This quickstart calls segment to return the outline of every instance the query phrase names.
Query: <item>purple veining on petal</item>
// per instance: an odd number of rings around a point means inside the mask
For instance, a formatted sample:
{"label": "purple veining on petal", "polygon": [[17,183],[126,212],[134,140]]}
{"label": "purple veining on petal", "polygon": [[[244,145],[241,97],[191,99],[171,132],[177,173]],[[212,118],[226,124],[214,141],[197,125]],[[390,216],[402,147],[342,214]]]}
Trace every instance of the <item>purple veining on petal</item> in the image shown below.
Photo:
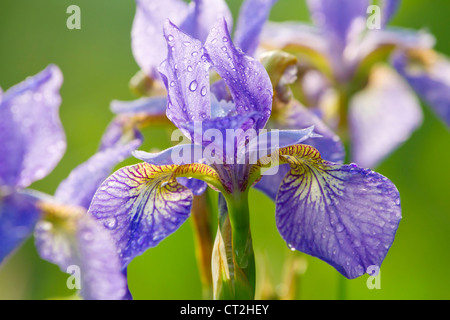
{"label": "purple veining on petal", "polygon": [[61,72],[57,66],[50,65],[40,73],[29,78],[8,90],[4,95],[0,108],[0,126],[3,135],[0,144],[0,183],[23,188],[28,187],[31,183],[44,177],[50,173],[62,158],[66,148],[65,136],[59,116],[59,108],[61,101],[59,90],[63,80]]}
{"label": "purple veining on petal", "polygon": [[276,205],[276,217],[278,230],[291,249],[295,249],[319,258],[330,264],[348,278],[355,278],[364,274],[369,266],[380,266],[393,242],[401,217],[400,200],[398,191],[388,179],[372,171],[360,168],[355,165],[339,165],[327,163],[318,166],[308,161],[290,171],[283,180],[277,196]]}
{"label": "purple veining on petal", "polygon": [[237,47],[239,47],[248,55],[252,57],[259,43],[259,36],[264,24],[268,19],[270,11],[277,0],[246,0],[242,5],[239,14],[238,20],[234,37],[234,41]]}
{"label": "purple veining on petal", "polygon": [[217,22],[211,30],[204,46],[206,50],[208,60],[227,85],[230,90],[237,113],[242,115],[252,113],[256,111],[264,115],[255,125],[254,129],[262,129],[267,121],[271,112],[273,91],[269,76],[260,62],[246,55],[239,49],[234,46],[227,30],[226,22],[222,19]]}
{"label": "purple veining on petal", "polygon": [[152,166],[144,163],[122,168],[105,180],[96,193],[89,209],[89,213],[107,227],[116,243],[123,268],[135,257],[141,254],[149,248],[157,245],[161,241],[179,228],[189,216],[192,204],[192,192],[187,188],[170,179],[173,171],[171,167]]}

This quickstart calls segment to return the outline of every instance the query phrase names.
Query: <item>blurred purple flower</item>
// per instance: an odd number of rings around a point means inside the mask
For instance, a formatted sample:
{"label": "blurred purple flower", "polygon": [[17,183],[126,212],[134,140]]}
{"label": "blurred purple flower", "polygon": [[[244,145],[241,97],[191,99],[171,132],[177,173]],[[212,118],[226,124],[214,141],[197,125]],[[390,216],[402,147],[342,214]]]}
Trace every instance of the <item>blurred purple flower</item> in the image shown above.
{"label": "blurred purple flower", "polygon": [[[448,125],[450,121],[450,99],[448,93],[450,82],[444,71],[449,68],[448,60],[442,57],[433,60],[428,58],[432,53],[434,39],[429,33],[385,27],[400,6],[400,0],[386,0],[381,2],[380,29],[369,28],[368,14],[373,14],[370,10],[371,0],[309,0],[308,5],[315,25],[307,25],[297,22],[267,23],[261,35],[261,46],[270,50],[280,48],[299,55],[299,82],[303,95],[303,102],[311,107],[319,107],[318,114],[334,129],[344,136],[349,135],[351,143],[351,159],[360,165],[366,167],[373,167],[407,139],[422,122],[422,111],[415,92],[426,101]],[[392,64],[396,71],[382,62],[393,51]]]}
{"label": "blurred purple flower", "polygon": [[35,205],[35,198],[28,193],[26,189],[35,181],[43,178],[51,172],[61,159],[66,149],[65,135],[59,117],[58,112],[61,101],[59,93],[63,78],[58,66],[50,65],[45,70],[13,87],[2,95],[0,89],[0,237],[1,241],[0,250],[0,262],[25,239],[31,234],[40,215]]}
{"label": "blurred purple flower", "polygon": [[[108,178],[97,191],[89,209],[90,214],[103,223],[111,225],[110,231],[118,246],[123,268],[135,257],[154,246],[178,229],[189,216],[192,204],[192,191],[180,184],[176,178],[183,177],[201,179],[227,197],[241,198],[261,175],[267,156],[257,163],[237,162],[256,151],[279,152],[280,163],[286,163],[289,168],[279,186],[276,201],[276,222],[280,233],[290,247],[318,257],[327,262],[348,278],[355,278],[365,273],[370,265],[380,266],[392,243],[401,217],[399,194],[392,182],[377,173],[351,165],[342,165],[322,160],[316,149],[299,143],[314,135],[311,129],[261,132],[270,116],[272,104],[272,85],[268,75],[261,63],[245,54],[233,44],[225,20],[221,19],[214,25],[204,43],[184,33],[171,23],[165,23],[164,34],[168,48],[168,54],[160,69],[168,94],[167,116],[193,143],[179,145],[156,154],[138,151],[133,154],[145,162],[120,169]],[[254,129],[259,135],[249,139],[238,134],[231,147],[219,139],[209,139],[203,134],[209,129],[213,129],[225,136],[225,130]],[[225,81],[232,97],[231,101],[219,100],[211,91],[209,80],[210,67]],[[181,153],[190,155],[187,162],[179,164],[173,157]],[[279,134],[276,143],[264,146],[263,141],[270,142],[273,134]],[[204,151],[214,149],[216,158],[224,162],[211,162],[213,155]]]}
{"label": "blurred purple flower", "polygon": [[75,169],[59,186],[54,197],[27,188],[35,181],[44,177],[51,172],[63,156],[66,146],[65,135],[58,114],[61,98],[59,92],[63,79],[58,67],[51,65],[40,73],[13,87],[0,97],[0,263],[27,238],[34,233],[37,250],[42,258],[58,265],[62,271],[68,272],[68,266],[75,265],[81,268],[81,296],[86,299],[119,299],[129,297],[126,282],[125,270],[121,269],[115,245],[105,228],[87,214],[87,209],[94,193],[103,180],[108,176],[115,165],[130,155],[142,143],[138,132],[128,133],[123,125],[110,126],[105,134],[99,151],[86,162]]}

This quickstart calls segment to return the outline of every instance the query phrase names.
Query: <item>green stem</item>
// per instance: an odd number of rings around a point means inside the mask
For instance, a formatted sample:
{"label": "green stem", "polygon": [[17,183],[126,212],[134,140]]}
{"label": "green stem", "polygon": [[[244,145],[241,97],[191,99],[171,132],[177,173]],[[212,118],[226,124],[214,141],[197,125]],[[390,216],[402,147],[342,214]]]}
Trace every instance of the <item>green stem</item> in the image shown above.
{"label": "green stem", "polygon": [[231,237],[232,251],[234,270],[234,277],[235,299],[254,299],[255,295],[256,276],[255,267],[255,260],[250,229],[250,221],[248,201],[248,191],[224,195],[227,203],[228,213],[231,229]]}

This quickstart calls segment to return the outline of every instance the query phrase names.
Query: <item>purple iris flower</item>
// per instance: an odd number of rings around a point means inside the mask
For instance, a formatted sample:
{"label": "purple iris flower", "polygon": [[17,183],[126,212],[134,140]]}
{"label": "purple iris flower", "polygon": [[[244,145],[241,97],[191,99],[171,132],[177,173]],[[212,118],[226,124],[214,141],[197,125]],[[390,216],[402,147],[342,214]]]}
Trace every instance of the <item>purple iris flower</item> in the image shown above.
{"label": "purple iris flower", "polygon": [[[270,163],[272,157],[264,156],[254,163],[248,160],[254,151],[263,151],[269,155],[276,155],[279,163],[287,164],[289,169],[279,186],[276,198],[276,221],[279,232],[290,247],[320,258],[333,266],[346,277],[353,278],[363,275],[370,265],[380,266],[392,243],[401,217],[399,193],[391,181],[377,173],[354,165],[343,165],[323,160],[316,148],[301,144],[305,139],[315,137],[312,128],[298,130],[262,131],[271,114],[273,91],[269,76],[260,62],[247,55],[233,44],[225,19],[220,19],[212,28],[204,43],[186,34],[169,21],[164,26],[164,35],[167,45],[167,58],[159,68],[168,92],[167,116],[193,143],[181,144],[156,154],[138,151],[133,154],[144,162],[120,169],[104,181],[94,196],[88,212],[103,223],[111,225],[110,232],[116,242],[123,267],[127,266],[130,261],[177,230],[189,218],[193,197],[192,191],[179,183],[178,178],[194,178],[202,180],[223,195],[231,212],[238,203],[245,210],[242,200]],[[219,100],[210,87],[210,72],[221,77],[231,94],[232,101]],[[243,132],[253,129],[257,133],[250,138],[236,133],[230,145],[208,135],[208,129],[225,138],[227,130]],[[229,214],[234,233],[238,234],[240,224],[247,216]],[[185,162],[174,161],[181,154]]]}
{"label": "purple iris flower", "polygon": [[86,299],[120,299],[128,297],[126,278],[119,262],[116,247],[104,227],[87,214],[87,209],[96,190],[118,162],[129,156],[140,144],[141,140],[137,132],[129,132],[119,123],[110,126],[105,134],[99,151],[86,162],[78,167],[59,185],[54,196],[49,195],[27,188],[35,181],[44,177],[51,172],[63,156],[66,146],[65,136],[58,112],[61,101],[59,92],[63,79],[61,72],[58,67],[51,65],[38,74],[13,87],[1,96],[0,113],[0,263],[27,238],[34,234],[36,247],[42,258],[58,265],[66,273],[71,265],[80,267],[81,285],[81,296]]}
{"label": "purple iris flower", "polygon": [[55,65],[50,65],[40,73],[11,88],[0,96],[0,236],[1,240],[0,251],[0,262],[25,239],[31,234],[40,215],[35,205],[35,199],[26,189],[35,181],[43,178],[51,172],[61,159],[66,149],[65,135],[58,114],[59,106],[61,102],[59,90],[63,80],[60,70]]}
{"label": "purple iris flower", "polygon": [[[224,17],[231,32],[233,24],[233,18],[225,0],[194,0],[189,3],[181,0],[171,0],[162,2],[158,0],[136,0],[136,10],[131,33],[133,55],[142,72],[138,73],[137,80],[132,79],[132,86],[137,87],[138,94],[145,96],[133,101],[113,101],[110,108],[114,113],[129,116],[138,114],[150,118],[156,119],[165,114],[167,102],[165,89],[158,70],[160,64],[167,57],[167,45],[162,33],[164,22],[169,19],[189,35],[201,41],[205,41],[210,29],[218,18]],[[250,56],[254,53],[258,44],[259,35],[264,23],[267,19],[271,9],[278,0],[245,0],[240,10],[234,36],[235,44]],[[217,91],[225,87],[218,85]]]}
{"label": "purple iris flower", "polygon": [[[423,116],[418,96],[428,103],[444,121],[448,125],[450,121],[450,102],[448,91],[450,83],[446,72],[450,65],[447,59],[433,51],[434,39],[430,34],[405,29],[385,27],[400,6],[400,0],[387,0],[380,2],[380,6],[372,7],[372,0],[311,0],[307,2],[314,25],[307,25],[297,22],[267,23],[261,35],[261,46],[268,50],[283,49],[299,57],[298,87],[302,93],[302,102],[309,107],[315,109],[320,118],[324,121],[343,138],[350,141],[351,154],[350,158],[359,165],[373,168],[404,141],[408,139],[412,132],[421,124]],[[391,57],[390,61],[384,62],[386,57]],[[378,25],[372,20],[379,18]]]}

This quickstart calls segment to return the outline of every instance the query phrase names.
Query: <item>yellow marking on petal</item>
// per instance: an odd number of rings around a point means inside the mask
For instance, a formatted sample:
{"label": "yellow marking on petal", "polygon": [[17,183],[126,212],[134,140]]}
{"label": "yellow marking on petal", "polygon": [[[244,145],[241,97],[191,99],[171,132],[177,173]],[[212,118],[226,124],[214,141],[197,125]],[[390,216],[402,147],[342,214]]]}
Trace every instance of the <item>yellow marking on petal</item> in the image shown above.
{"label": "yellow marking on petal", "polygon": [[[225,188],[221,183],[217,172],[211,167],[207,165],[195,163],[196,164],[178,165],[165,165],[159,166],[150,164],[143,162],[134,167],[136,177],[140,177],[143,179],[158,179],[160,183],[166,182],[168,183],[173,181],[177,184],[175,179],[178,177],[182,177],[195,178],[203,181],[211,185],[222,192]],[[129,179],[137,179],[131,177]]]}

